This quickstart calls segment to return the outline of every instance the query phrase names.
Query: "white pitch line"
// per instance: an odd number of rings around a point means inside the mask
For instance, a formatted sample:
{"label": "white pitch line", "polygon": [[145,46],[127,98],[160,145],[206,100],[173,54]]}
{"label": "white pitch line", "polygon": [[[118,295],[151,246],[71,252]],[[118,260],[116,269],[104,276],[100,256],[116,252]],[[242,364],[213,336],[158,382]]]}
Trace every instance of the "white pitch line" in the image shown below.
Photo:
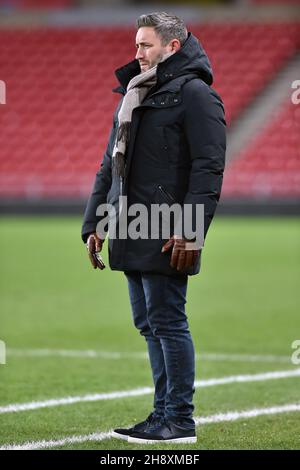
{"label": "white pitch line", "polygon": [[114,359],[118,360],[127,358],[136,359],[147,359],[148,355],[147,352],[121,352],[107,351],[85,350],[75,350],[53,349],[26,349],[8,348],[7,351],[7,356],[22,357],[57,357],[82,358],[95,359],[99,358],[106,359]]}
{"label": "white pitch line", "polygon": [[[230,411],[226,413],[217,414],[204,417],[196,417],[195,420],[196,426],[210,424],[225,422],[232,422],[241,419],[248,419],[261,416],[281,414],[281,413],[300,412],[300,404],[295,404],[289,404],[278,406],[274,406],[267,408],[258,408],[240,411]],[[31,450],[44,449],[87,442],[98,442],[112,438],[112,430],[107,432],[92,433],[87,435],[70,436],[57,440],[50,440],[34,441],[18,444],[5,445],[0,448],[0,450]]]}
{"label": "white pitch line", "polygon": [[113,399],[125,398],[130,397],[144,395],[152,393],[154,389],[150,387],[144,387],[131,390],[123,391],[118,391],[106,393],[92,394],[88,394],[80,396],[72,396],[55,399],[48,399],[50,400],[32,402],[16,404],[11,404],[4,406],[0,407],[0,414],[12,412],[16,412],[32,410],[36,409],[52,407],[64,405],[68,405],[83,402],[89,402]]}
{"label": "white pitch line", "polygon": [[[60,398],[51,399],[43,401],[36,401],[32,402],[11,404],[0,407],[0,414],[32,410],[57,406],[86,402],[91,402],[104,400],[124,398],[129,397],[145,395],[153,393],[154,389],[151,387],[144,387],[125,391],[119,391],[104,393],[88,394],[80,396],[71,396]],[[272,380],[296,377],[300,377],[300,368],[292,370],[265,372],[256,374],[238,375],[194,381],[195,388],[201,388],[227,384],[236,383],[240,383]]]}
{"label": "white pitch line", "polygon": [[230,362],[252,362],[257,363],[255,362],[270,363],[291,363],[291,356],[277,355],[263,355],[245,354],[223,353],[200,353],[195,356],[198,356],[198,359],[207,361]]}
{"label": "white pitch line", "polygon": [[[86,350],[50,349],[29,349],[7,348],[7,356],[18,357],[58,357],[81,358],[97,359],[97,358],[118,360],[127,358],[130,359],[148,359],[148,352],[120,352],[108,351]],[[205,352],[201,353],[196,353],[196,360],[227,362],[241,362],[290,363],[291,361],[291,357],[282,355],[265,355],[245,354],[223,353],[214,353]]]}
{"label": "white pitch line", "polygon": [[221,413],[205,417],[196,417],[195,420],[196,425],[201,425],[221,422],[230,421],[235,421],[239,419],[250,418],[254,418],[259,416],[268,415],[272,415],[281,413],[290,412],[300,411],[300,403],[298,404],[290,404],[278,406],[274,406],[267,408],[262,408],[246,410],[242,411],[234,411],[223,413]]}

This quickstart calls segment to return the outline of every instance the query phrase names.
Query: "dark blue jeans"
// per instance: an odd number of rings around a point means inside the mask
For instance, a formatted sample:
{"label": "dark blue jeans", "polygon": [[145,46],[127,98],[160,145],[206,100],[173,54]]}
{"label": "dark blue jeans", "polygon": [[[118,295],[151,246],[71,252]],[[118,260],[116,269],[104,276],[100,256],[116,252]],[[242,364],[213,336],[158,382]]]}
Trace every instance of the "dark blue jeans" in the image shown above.
{"label": "dark blue jeans", "polygon": [[162,416],[172,421],[181,421],[184,426],[189,429],[195,425],[192,415],[194,408],[192,401],[194,392],[195,364],[194,348],[185,311],[187,284],[188,278],[186,274],[174,277],[161,274],[134,272],[124,272],[127,277],[134,324],[147,342],[149,356],[155,389],[154,400],[154,410],[156,415]]}

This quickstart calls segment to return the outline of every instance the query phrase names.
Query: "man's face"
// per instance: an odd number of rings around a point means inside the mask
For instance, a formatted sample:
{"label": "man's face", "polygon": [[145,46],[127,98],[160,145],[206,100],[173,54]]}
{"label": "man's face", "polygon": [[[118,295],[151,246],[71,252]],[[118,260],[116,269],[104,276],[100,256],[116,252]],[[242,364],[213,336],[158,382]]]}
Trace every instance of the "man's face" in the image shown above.
{"label": "man's face", "polygon": [[153,67],[159,63],[165,53],[173,51],[173,46],[172,41],[166,46],[162,46],[160,37],[156,33],[153,27],[140,27],[137,32],[136,37],[136,44],[137,52],[135,58],[139,61],[141,70],[143,72]]}

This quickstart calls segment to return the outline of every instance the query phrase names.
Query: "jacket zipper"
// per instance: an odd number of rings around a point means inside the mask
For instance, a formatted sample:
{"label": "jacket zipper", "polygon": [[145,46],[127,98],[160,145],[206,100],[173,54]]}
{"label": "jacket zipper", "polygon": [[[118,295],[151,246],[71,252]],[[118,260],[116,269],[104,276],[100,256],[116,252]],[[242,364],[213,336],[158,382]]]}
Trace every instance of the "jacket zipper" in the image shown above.
{"label": "jacket zipper", "polygon": [[175,202],[175,200],[173,196],[161,185],[158,185],[158,188],[159,190],[165,197],[167,199],[171,202]]}

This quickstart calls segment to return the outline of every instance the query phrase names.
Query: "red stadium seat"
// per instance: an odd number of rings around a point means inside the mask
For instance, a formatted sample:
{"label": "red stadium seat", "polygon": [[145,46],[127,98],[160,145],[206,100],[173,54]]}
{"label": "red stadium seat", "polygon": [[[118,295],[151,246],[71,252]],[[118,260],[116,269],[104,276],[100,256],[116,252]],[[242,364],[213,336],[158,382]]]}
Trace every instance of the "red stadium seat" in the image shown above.
{"label": "red stadium seat", "polygon": [[[0,192],[1,196],[35,197],[78,196],[87,195],[103,155],[112,121],[112,113],[119,97],[110,90],[118,84],[114,75],[114,69],[131,60],[135,53],[133,28],[119,28],[20,30],[0,30],[0,79],[5,81],[7,89],[7,105],[0,105]],[[189,29],[198,37],[209,54],[215,74],[215,88],[224,100],[228,124],[236,119],[295,52],[300,43],[299,30],[296,24],[230,24],[215,23],[190,25]],[[232,166],[226,179],[225,194],[242,194],[256,191],[263,172],[270,168],[272,173],[284,170],[293,195],[297,190],[295,172],[299,171],[298,158],[293,149],[297,139],[295,135],[289,137],[282,151],[278,151],[278,134],[285,131],[276,123],[270,126],[257,144],[245,151],[245,155]],[[266,191],[286,192],[285,186],[271,175]],[[283,118],[288,120],[292,111],[288,109]]]}
{"label": "red stadium seat", "polygon": [[300,127],[299,105],[295,105],[290,101],[287,103],[285,102],[274,118],[261,133],[245,150],[241,155],[228,166],[224,180],[223,193],[223,197],[251,197],[259,195],[279,197],[300,197],[300,147],[299,143]]}

